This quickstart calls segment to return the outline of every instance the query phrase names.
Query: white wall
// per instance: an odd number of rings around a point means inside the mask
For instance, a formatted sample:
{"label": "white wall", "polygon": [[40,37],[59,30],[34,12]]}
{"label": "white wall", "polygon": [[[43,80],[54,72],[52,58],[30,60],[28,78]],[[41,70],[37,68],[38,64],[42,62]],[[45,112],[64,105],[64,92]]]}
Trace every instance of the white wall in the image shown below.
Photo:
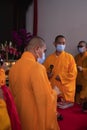
{"label": "white wall", "polygon": [[[54,51],[54,47],[53,44],[52,44],[56,36],[57,35],[62,34],[66,37],[67,41],[66,51],[67,51],[74,55],[77,53],[77,45],[80,40],[86,40],[87,42],[87,0],[38,0],[38,35],[44,38],[47,44],[47,55]],[[28,31],[32,31],[32,25],[33,17],[31,20],[30,18],[33,14],[32,15],[33,10],[32,12],[33,4],[29,9],[27,13],[26,18],[27,29]],[[30,10],[31,7],[31,12]],[[30,24],[29,22],[30,20]]]}

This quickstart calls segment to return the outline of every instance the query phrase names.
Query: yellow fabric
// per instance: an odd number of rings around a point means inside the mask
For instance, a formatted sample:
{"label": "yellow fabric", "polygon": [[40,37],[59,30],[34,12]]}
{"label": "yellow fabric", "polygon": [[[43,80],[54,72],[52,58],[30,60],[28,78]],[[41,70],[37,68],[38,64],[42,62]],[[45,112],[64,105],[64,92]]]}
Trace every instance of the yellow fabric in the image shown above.
{"label": "yellow fabric", "polygon": [[[0,91],[0,130],[11,130],[11,128],[10,119],[7,111],[7,107],[4,100],[3,99],[3,94],[1,88]],[[5,84],[6,76],[5,77],[5,72],[1,67],[0,70],[0,87]]]}
{"label": "yellow fabric", "polygon": [[[65,99],[69,101],[74,102],[75,92],[75,83],[77,74],[77,70],[76,66],[75,61],[72,55],[68,54],[68,53],[63,51],[58,57],[56,54],[57,53],[54,53],[47,57],[46,62],[45,60],[44,65],[46,68],[48,72],[49,67],[51,64],[54,65],[53,72],[54,75],[53,76],[50,80],[53,87],[57,86],[61,90],[64,95]],[[56,80],[55,79],[58,74],[61,80],[61,82]]]}
{"label": "yellow fabric", "polygon": [[35,59],[32,54],[28,52],[24,52],[21,59],[17,61],[15,65],[10,69],[9,76],[9,80],[10,88],[13,94],[16,104],[19,115],[21,122],[22,126],[22,130],[59,130],[58,124],[56,118],[56,105],[57,96],[55,92],[56,91],[53,91],[50,85],[49,81],[47,77],[46,71],[44,66],[35,61]]}
{"label": "yellow fabric", "polygon": [[76,94],[76,101],[79,102],[80,98],[85,99],[83,98],[87,98],[87,53],[86,51],[83,55],[77,54],[75,57],[75,59],[77,66],[82,66],[83,70],[82,72],[78,72],[76,83],[80,85],[82,85],[82,92],[81,90],[80,94]]}
{"label": "yellow fabric", "polygon": [[0,99],[0,130],[11,130],[11,126],[10,121],[7,110],[6,105],[3,99]]}
{"label": "yellow fabric", "polygon": [[0,68],[0,86],[4,85],[5,84],[6,78],[4,69]]}

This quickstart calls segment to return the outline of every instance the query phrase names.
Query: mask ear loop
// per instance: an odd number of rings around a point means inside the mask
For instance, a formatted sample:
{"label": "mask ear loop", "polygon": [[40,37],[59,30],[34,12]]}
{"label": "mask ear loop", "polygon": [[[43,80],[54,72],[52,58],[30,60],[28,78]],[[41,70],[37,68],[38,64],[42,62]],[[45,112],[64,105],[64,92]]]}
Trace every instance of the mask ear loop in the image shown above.
{"label": "mask ear loop", "polygon": [[34,52],[36,56],[36,59],[40,57],[38,53],[40,47],[39,46],[35,46],[37,47],[34,47]]}
{"label": "mask ear loop", "polygon": [[42,56],[42,57],[37,59],[38,62],[42,64],[44,63],[45,59],[45,53],[43,51]]}

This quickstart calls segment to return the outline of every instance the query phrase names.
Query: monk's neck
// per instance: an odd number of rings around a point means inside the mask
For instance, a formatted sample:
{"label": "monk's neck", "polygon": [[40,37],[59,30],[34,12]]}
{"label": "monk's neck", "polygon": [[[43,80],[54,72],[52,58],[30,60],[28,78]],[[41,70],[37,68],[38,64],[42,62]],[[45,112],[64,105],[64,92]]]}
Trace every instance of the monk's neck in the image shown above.
{"label": "monk's neck", "polygon": [[83,55],[84,57],[85,52],[84,53],[80,53],[81,58]]}
{"label": "monk's neck", "polygon": [[58,57],[62,52],[59,52],[57,51],[55,52]]}

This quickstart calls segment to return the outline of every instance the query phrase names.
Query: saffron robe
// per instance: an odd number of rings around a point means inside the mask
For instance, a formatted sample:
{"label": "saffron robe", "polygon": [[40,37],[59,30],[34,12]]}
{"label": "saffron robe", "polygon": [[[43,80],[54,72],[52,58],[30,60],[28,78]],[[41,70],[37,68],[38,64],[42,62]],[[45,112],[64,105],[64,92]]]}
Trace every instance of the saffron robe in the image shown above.
{"label": "saffron robe", "polygon": [[[76,89],[75,85],[77,73],[77,70],[74,58],[72,55],[64,51],[58,56],[57,56],[55,52],[47,57],[44,63],[45,68],[46,66],[47,73],[51,64],[52,65],[54,66],[54,67],[52,71],[53,75],[53,76],[50,80],[51,83],[53,88],[56,86],[59,88],[62,93],[62,94],[65,98],[65,100],[69,101],[74,102],[75,96],[75,87]],[[57,75],[59,76],[61,81],[59,81],[55,79]]]}
{"label": "saffron robe", "polygon": [[18,115],[15,104],[13,98],[9,89],[5,84],[6,76],[5,77],[5,72],[1,67],[0,72],[0,130],[21,130],[21,126]]}
{"label": "saffron robe", "polygon": [[9,75],[9,82],[10,88],[14,97],[17,108],[21,122],[22,126],[22,130],[59,130],[58,124],[56,116],[56,109],[57,103],[56,105],[57,100],[57,96],[55,91],[53,91],[50,85],[50,83],[47,76],[45,67],[37,62],[31,52],[24,52],[22,56],[10,70]]}
{"label": "saffron robe", "polygon": [[86,51],[83,55],[79,54],[78,53],[75,57],[75,59],[77,66],[82,66],[83,70],[83,71],[80,72],[78,71],[76,82],[77,85],[82,85],[82,89],[80,93],[78,93],[80,94],[76,93],[76,102],[79,102],[81,97],[81,99],[83,99],[87,98],[87,53]]}
{"label": "saffron robe", "polygon": [[6,104],[4,100],[0,98],[0,130],[11,130],[11,125],[10,120],[7,109]]}
{"label": "saffron robe", "polygon": [[0,68],[0,86],[3,86],[6,82],[6,77],[4,69]]}
{"label": "saffron robe", "polygon": [[12,130],[21,130],[21,126],[20,122],[16,108],[13,97],[9,89],[10,88],[5,85],[4,85],[2,86],[1,87],[3,93],[4,99],[4,100],[6,104],[6,106],[8,113],[10,119],[11,125]]}
{"label": "saffron robe", "polygon": [[1,86],[5,84],[5,79],[6,79],[5,75],[5,71],[1,68],[0,69],[0,130],[11,130],[11,126],[10,119],[8,113],[6,104],[3,98],[3,93],[1,89]]}

